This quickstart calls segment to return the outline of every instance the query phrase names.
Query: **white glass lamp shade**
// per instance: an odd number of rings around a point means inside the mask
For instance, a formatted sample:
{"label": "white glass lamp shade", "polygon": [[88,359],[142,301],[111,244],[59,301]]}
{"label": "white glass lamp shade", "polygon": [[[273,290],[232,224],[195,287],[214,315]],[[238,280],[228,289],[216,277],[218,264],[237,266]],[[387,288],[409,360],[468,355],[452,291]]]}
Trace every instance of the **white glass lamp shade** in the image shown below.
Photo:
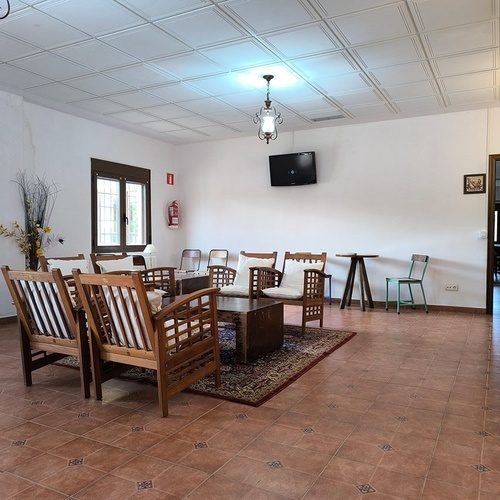
{"label": "white glass lamp shade", "polygon": [[153,253],[157,253],[157,250],[153,244],[148,244],[145,248],[143,252],[146,253],[152,254]]}
{"label": "white glass lamp shade", "polygon": [[275,116],[271,115],[269,111],[266,111],[264,115],[261,118],[261,129],[264,134],[274,134],[276,126],[275,121]]}

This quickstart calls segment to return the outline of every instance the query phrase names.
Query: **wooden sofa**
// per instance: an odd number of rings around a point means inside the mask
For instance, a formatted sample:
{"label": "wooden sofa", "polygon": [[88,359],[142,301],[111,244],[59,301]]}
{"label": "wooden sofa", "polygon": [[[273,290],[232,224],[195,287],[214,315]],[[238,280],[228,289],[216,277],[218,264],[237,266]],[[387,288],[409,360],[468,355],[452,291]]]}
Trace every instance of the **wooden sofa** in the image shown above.
{"label": "wooden sofa", "polygon": [[261,266],[275,268],[277,256],[277,251],[265,253],[260,253],[241,251],[239,257],[238,265],[236,269],[228,266],[219,265],[209,266],[209,282],[210,286],[220,288],[221,295],[238,297],[257,298],[257,284],[250,272],[251,266]]}
{"label": "wooden sofa", "polygon": [[327,275],[324,272],[327,256],[326,252],[317,254],[301,252],[293,253],[286,251],[282,271],[272,268],[261,268],[257,267],[251,269],[251,282],[256,284],[257,291],[256,296],[282,300],[284,304],[302,307],[302,335],[305,331],[306,323],[313,321],[319,321],[319,326],[323,327],[323,317],[325,298],[325,279]]}

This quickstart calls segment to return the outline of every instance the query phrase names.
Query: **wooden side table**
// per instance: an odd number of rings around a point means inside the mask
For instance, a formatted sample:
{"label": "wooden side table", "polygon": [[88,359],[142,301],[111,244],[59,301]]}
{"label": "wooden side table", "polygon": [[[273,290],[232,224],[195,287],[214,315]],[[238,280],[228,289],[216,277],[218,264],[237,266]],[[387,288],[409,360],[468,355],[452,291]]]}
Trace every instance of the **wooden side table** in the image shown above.
{"label": "wooden side table", "polygon": [[370,308],[374,307],[373,301],[370,288],[364,260],[364,258],[376,258],[380,256],[376,254],[367,254],[348,253],[344,254],[336,254],[337,257],[351,258],[350,266],[342,299],[339,308],[344,309],[346,305],[350,306],[356,273],[356,269],[359,269],[358,277],[359,281],[360,299],[360,306],[362,311],[365,311],[365,297]]}

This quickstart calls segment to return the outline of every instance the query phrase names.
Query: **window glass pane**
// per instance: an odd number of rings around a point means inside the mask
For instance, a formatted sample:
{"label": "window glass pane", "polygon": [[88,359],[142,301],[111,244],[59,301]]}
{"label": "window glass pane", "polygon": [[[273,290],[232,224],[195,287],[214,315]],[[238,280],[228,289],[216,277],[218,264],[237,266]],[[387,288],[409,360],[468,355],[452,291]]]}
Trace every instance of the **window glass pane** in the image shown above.
{"label": "window glass pane", "polygon": [[147,243],[146,238],[146,219],[145,200],[146,198],[145,185],[140,183],[126,182],[126,215],[128,222],[126,228],[126,245],[144,245]]}
{"label": "window glass pane", "polygon": [[120,240],[119,227],[120,223],[120,213],[119,209],[120,203],[120,184],[119,180],[102,178],[100,176],[97,180],[97,234],[98,246],[120,246]]}

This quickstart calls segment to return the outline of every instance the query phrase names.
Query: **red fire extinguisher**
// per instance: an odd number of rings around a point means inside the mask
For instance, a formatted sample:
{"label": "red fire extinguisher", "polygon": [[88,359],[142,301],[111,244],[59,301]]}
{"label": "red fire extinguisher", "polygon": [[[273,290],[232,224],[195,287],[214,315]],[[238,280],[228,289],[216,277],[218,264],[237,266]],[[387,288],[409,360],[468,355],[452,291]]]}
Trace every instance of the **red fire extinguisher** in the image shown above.
{"label": "red fire extinguisher", "polygon": [[179,219],[178,210],[178,204],[177,200],[174,200],[168,207],[167,219],[168,221],[168,227],[173,228],[177,228],[178,226]]}

